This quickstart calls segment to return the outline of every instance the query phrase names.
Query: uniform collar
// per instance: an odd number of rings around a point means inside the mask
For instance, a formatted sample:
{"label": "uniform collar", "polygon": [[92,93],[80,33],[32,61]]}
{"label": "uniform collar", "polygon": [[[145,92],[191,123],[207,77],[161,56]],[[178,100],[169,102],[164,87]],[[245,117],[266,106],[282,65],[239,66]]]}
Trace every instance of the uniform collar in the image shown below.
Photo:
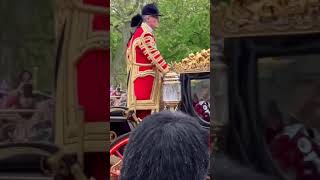
{"label": "uniform collar", "polygon": [[141,24],[141,26],[144,30],[145,31],[152,33],[153,31],[153,30],[149,25],[144,22]]}

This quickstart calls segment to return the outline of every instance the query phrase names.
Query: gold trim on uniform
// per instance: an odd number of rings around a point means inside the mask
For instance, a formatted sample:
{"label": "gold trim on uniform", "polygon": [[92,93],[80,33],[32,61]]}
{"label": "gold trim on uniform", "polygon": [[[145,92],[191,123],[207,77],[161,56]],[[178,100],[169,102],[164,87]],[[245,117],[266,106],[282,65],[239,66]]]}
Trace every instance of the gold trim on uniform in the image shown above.
{"label": "gold trim on uniform", "polygon": [[[165,74],[166,72],[166,70],[161,66],[160,66],[158,62],[164,58],[160,55],[156,58],[155,58],[154,54],[156,53],[152,53],[153,50],[157,50],[158,53],[158,51],[154,46],[150,48],[149,49],[149,44],[153,44],[151,43],[155,41],[152,38],[152,42],[149,42],[148,44],[143,41],[142,42],[141,46],[139,47],[142,49],[144,49],[144,54],[146,54],[147,55],[149,60],[151,60],[154,65],[159,69],[162,74]],[[143,39],[145,37],[146,33],[143,33],[142,35]]]}
{"label": "gold trim on uniform", "polygon": [[164,60],[161,64],[160,62],[160,66],[164,66],[166,63]]}
{"label": "gold trim on uniform", "polygon": [[153,70],[146,70],[141,72],[140,72],[136,75],[136,79],[138,77],[144,77],[150,75],[154,77],[155,77],[155,71]]}

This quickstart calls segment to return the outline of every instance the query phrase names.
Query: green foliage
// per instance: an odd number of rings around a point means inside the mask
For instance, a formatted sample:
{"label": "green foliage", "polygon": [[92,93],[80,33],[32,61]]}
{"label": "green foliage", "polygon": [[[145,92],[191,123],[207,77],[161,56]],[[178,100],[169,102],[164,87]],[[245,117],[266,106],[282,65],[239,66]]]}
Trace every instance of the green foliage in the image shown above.
{"label": "green foliage", "polygon": [[158,3],[160,11],[164,16],[160,18],[160,28],[156,30],[156,34],[157,44],[160,51],[168,63],[169,62],[175,62],[187,57],[190,53],[194,53],[203,49],[208,49],[210,46],[210,7],[209,0],[162,0]]}
{"label": "green foliage", "polygon": [[51,1],[35,0],[31,3],[27,0],[16,1],[6,0],[2,0],[0,8],[2,15],[0,19],[5,24],[2,28],[0,34],[0,82],[3,78],[7,80],[12,89],[17,85],[17,78],[20,72],[25,69],[34,73],[37,72],[36,82],[37,81],[38,90],[43,91],[53,91],[55,49],[54,18],[53,5]]}
{"label": "green foliage", "polygon": [[[160,28],[155,30],[155,37],[157,42],[157,46],[163,56],[168,63],[180,61],[191,53],[194,53],[203,49],[208,49],[210,46],[210,0],[139,0],[132,1],[120,0],[115,1],[111,1],[111,56],[112,54],[111,69],[111,84],[120,84],[125,88],[126,76],[126,66],[124,54],[128,37],[131,17],[140,12],[144,3],[157,2],[160,12],[163,16],[160,17]],[[125,2],[127,6],[122,6]]]}

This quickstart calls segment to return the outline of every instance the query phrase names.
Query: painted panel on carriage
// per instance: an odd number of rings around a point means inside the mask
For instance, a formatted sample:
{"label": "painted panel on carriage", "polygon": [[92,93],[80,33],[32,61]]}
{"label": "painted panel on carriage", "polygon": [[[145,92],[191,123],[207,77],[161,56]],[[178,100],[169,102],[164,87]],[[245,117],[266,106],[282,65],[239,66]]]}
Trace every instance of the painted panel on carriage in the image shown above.
{"label": "painted panel on carriage", "polygon": [[259,98],[262,115],[265,126],[265,137],[272,155],[275,161],[290,178],[290,180],[319,179],[320,177],[320,98],[320,63],[319,61],[320,55],[311,55],[284,57],[269,57],[259,59],[258,63],[259,81]]}
{"label": "painted panel on carriage", "polygon": [[54,82],[54,70],[55,50],[53,12],[52,6],[50,2],[40,1],[31,2],[25,0],[19,1],[19,6],[13,1],[1,1],[0,9],[3,15],[0,17],[2,22],[7,22],[5,26],[2,26],[0,33],[0,144],[8,143],[27,142],[53,142],[53,137],[52,128],[54,112],[54,100],[53,96]]}

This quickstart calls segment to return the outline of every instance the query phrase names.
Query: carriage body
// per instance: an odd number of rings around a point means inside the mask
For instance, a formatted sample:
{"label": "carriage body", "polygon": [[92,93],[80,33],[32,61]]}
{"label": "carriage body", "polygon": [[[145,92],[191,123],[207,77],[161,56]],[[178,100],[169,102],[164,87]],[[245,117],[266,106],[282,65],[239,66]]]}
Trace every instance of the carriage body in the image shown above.
{"label": "carriage body", "polygon": [[[206,50],[203,50],[195,55],[191,54],[180,62],[172,65],[174,72],[168,73],[166,77],[164,77],[164,84],[162,92],[162,100],[160,103],[161,110],[181,111],[191,116],[196,117],[202,127],[209,131],[210,127],[210,49]],[[125,146],[128,142],[130,133],[138,125],[132,112],[128,112],[125,106],[122,107],[110,106],[110,138],[111,142],[110,149],[110,165],[111,163],[110,174],[111,178],[117,179],[119,174],[115,173],[120,168]],[[181,97],[168,96],[163,93],[169,92]],[[121,96],[111,97],[114,98],[113,102],[122,97]],[[164,90],[167,88],[168,91]]]}

